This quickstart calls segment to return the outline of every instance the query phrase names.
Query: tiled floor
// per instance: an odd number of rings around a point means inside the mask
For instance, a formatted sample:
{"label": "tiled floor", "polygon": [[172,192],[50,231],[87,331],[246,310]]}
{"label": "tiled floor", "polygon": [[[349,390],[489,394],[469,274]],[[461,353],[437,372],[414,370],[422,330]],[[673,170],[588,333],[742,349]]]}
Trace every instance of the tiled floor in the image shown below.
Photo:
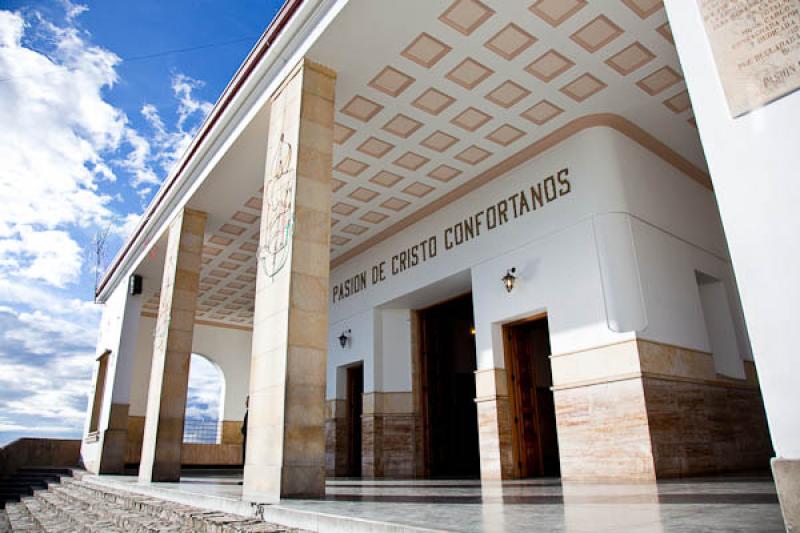
{"label": "tiled floor", "polygon": [[[772,479],[767,476],[728,476],[629,484],[566,483],[554,478],[508,482],[499,487],[481,487],[479,480],[371,481],[337,479],[328,481],[326,498],[322,500],[287,500],[280,503],[284,508],[434,529],[470,532],[522,531],[531,532],[635,532],[679,531],[684,532],[780,532],[784,530]],[[159,488],[182,493],[236,499],[242,494],[237,476],[215,477],[195,474],[184,476],[179,484],[155,484]],[[117,478],[126,483],[135,482],[135,478]]]}

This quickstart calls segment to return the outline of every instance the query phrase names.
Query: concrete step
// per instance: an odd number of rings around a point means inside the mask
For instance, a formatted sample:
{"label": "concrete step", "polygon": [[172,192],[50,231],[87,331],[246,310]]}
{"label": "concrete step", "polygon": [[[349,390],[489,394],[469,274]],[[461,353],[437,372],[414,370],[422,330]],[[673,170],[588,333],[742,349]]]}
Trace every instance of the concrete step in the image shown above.
{"label": "concrete step", "polygon": [[[72,531],[82,533],[122,533],[126,530],[117,527],[109,517],[110,513],[93,511],[83,504],[60,495],[52,491],[37,491],[33,498],[24,498],[22,502],[27,506],[32,516],[37,519],[45,531],[54,533],[62,531]],[[63,527],[68,529],[57,529]]]}
{"label": "concrete step", "polygon": [[4,507],[6,502],[19,502],[21,497],[32,495],[35,490],[43,489],[47,489],[50,485],[59,483],[62,478],[68,478],[72,476],[72,472],[70,469],[58,468],[22,468],[13,474],[4,478],[0,479],[0,510]]}
{"label": "concrete step", "polygon": [[102,515],[123,531],[140,533],[161,532],[181,532],[186,529],[179,523],[170,522],[140,513],[134,512],[121,506],[110,505],[107,501],[90,495],[77,489],[76,487],[65,486],[52,489],[55,494],[84,508],[93,513]]}
{"label": "concrete step", "polygon": [[39,524],[30,514],[27,507],[21,503],[10,503],[6,505],[5,512],[7,516],[10,531],[17,532],[42,533],[44,531]]}
{"label": "concrete step", "polygon": [[110,488],[77,479],[65,479],[61,485],[48,490],[62,498],[71,500],[91,512],[100,511],[118,527],[127,532],[173,531],[178,532],[217,533],[236,533],[240,532],[263,533],[300,532],[298,530],[267,523],[255,518],[250,518],[221,512],[205,510],[199,508]]}

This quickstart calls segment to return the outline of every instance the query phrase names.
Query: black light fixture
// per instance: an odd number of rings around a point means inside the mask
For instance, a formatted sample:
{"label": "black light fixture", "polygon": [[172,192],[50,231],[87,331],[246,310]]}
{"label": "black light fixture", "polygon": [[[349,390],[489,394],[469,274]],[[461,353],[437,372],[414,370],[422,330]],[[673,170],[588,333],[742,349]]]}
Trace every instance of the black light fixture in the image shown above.
{"label": "black light fixture", "polygon": [[513,290],[516,278],[514,274],[516,270],[513,266],[501,279],[508,293],[509,293]]}
{"label": "black light fixture", "polygon": [[345,331],[338,337],[338,339],[342,348],[345,348],[347,344],[351,337],[351,330],[349,329]]}

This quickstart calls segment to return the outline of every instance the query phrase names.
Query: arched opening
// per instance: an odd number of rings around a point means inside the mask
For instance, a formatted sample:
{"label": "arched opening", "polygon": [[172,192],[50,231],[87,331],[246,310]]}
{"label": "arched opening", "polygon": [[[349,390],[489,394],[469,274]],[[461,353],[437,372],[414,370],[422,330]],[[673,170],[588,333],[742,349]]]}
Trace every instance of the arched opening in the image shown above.
{"label": "arched opening", "polygon": [[224,374],[218,365],[206,357],[200,354],[192,353],[190,361],[189,379],[187,396],[183,442],[195,444],[221,444],[222,430],[222,418],[224,406],[225,382]]}

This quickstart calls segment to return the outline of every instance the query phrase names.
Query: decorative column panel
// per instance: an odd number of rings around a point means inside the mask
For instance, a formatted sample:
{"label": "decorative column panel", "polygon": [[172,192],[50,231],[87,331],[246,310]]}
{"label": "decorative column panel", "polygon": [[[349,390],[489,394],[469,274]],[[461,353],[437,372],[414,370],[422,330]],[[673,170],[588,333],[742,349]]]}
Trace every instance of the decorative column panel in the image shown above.
{"label": "decorative column panel", "polygon": [[504,368],[490,368],[476,370],[476,400],[478,417],[481,481],[486,482],[510,479],[514,476],[511,418],[506,372]]}
{"label": "decorative column panel", "polygon": [[139,473],[139,481],[178,481],[180,477],[182,444],[195,311],[198,290],[204,232],[207,214],[203,212],[185,208],[170,224],[162,284],[160,304],[156,326],[141,459]]}
{"label": "decorative column panel", "polygon": [[243,498],[250,501],[277,502],[281,497],[318,496],[324,495],[325,463],[325,395],[327,352],[330,219],[335,73],[321,66],[303,60],[272,98],[268,139],[253,333],[247,451],[244,477]]}

